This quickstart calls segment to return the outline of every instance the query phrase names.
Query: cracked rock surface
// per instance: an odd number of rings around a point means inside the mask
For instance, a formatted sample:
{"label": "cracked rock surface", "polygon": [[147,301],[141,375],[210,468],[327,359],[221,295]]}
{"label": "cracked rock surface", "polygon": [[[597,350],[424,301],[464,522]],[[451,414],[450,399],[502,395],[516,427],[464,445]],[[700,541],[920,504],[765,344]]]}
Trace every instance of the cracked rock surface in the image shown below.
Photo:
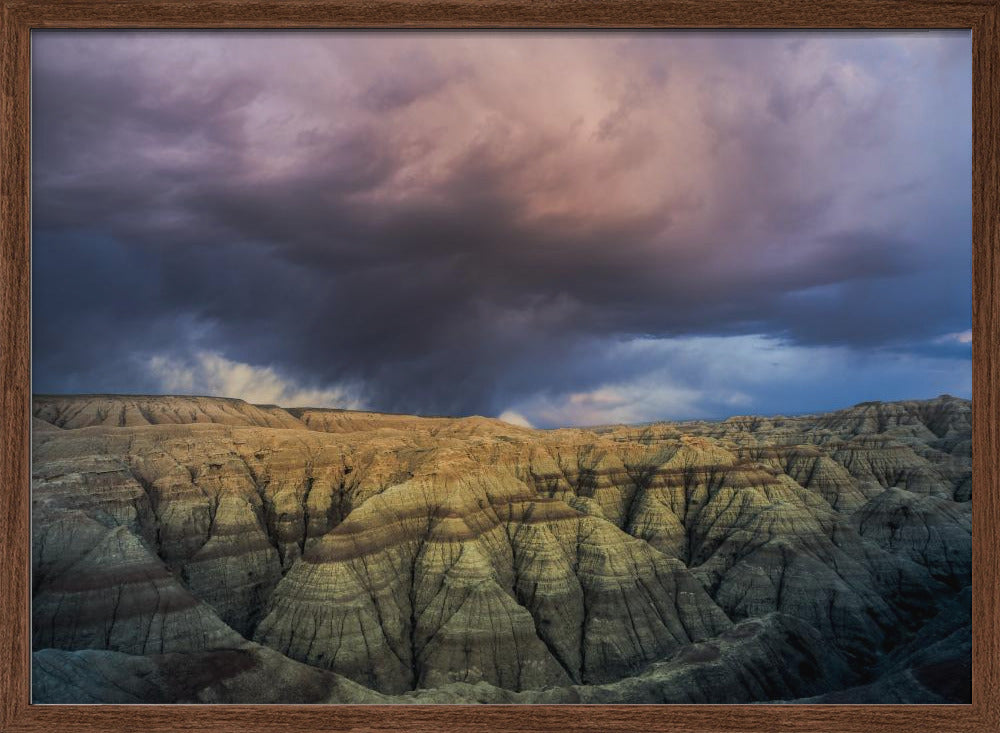
{"label": "cracked rock surface", "polygon": [[87,395],[35,397],[33,426],[33,681],[35,702],[460,702],[723,703],[793,700],[844,702],[962,702],[970,695],[971,403],[955,398],[860,405],[830,414],[539,431],[484,418],[435,418],[249,404],[223,398]]}

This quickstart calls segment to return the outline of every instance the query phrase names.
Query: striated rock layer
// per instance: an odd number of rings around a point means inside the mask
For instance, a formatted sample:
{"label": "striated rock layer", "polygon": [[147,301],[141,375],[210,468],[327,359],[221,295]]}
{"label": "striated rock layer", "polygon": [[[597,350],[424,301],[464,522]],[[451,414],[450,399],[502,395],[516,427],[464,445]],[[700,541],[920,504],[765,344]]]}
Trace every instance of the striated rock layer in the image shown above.
{"label": "striated rock layer", "polygon": [[960,700],[968,686],[968,626],[952,623],[971,578],[970,403],[947,396],[924,402],[870,403],[824,415],[538,431],[483,418],[437,418],[255,405],[221,398],[88,395],[36,397],[33,434],[33,610],[36,702],[745,702],[812,698],[841,702]]}

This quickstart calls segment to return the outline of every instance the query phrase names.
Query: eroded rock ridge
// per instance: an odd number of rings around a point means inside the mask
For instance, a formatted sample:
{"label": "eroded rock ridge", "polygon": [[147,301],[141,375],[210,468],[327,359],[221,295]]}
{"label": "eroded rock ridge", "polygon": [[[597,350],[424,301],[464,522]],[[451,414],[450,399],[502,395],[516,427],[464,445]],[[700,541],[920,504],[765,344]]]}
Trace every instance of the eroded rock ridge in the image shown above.
{"label": "eroded rock ridge", "polygon": [[948,395],[926,401],[871,403],[820,415],[538,431],[484,418],[434,418],[260,405],[222,398],[86,395],[35,397],[33,443],[34,702],[745,702],[800,699],[839,702],[968,702],[970,696],[971,404]]}

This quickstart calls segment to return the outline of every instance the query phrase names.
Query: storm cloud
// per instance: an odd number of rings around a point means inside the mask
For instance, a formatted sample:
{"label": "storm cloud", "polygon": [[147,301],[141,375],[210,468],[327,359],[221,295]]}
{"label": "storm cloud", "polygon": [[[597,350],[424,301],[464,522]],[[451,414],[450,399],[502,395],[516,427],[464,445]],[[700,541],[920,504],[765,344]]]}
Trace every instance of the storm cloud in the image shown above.
{"label": "storm cloud", "polygon": [[484,414],[544,425],[823,409],[859,401],[969,392],[969,341],[956,337],[970,329],[971,55],[969,34],[694,33],[42,32],[33,35],[33,363],[35,391],[197,392],[430,414]]}

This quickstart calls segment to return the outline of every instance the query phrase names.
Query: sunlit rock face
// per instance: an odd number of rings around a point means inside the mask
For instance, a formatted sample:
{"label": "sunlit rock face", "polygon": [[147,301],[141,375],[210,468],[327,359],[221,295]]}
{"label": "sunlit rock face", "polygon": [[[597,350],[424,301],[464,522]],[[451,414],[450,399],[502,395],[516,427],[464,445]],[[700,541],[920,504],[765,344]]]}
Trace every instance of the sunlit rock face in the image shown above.
{"label": "sunlit rock face", "polygon": [[866,404],[824,415],[538,431],[484,418],[437,418],[263,406],[220,398],[88,396],[35,398],[33,427],[33,601],[35,702],[743,702],[809,699],[849,702],[962,702],[969,690],[971,515],[970,402],[958,399]]}

